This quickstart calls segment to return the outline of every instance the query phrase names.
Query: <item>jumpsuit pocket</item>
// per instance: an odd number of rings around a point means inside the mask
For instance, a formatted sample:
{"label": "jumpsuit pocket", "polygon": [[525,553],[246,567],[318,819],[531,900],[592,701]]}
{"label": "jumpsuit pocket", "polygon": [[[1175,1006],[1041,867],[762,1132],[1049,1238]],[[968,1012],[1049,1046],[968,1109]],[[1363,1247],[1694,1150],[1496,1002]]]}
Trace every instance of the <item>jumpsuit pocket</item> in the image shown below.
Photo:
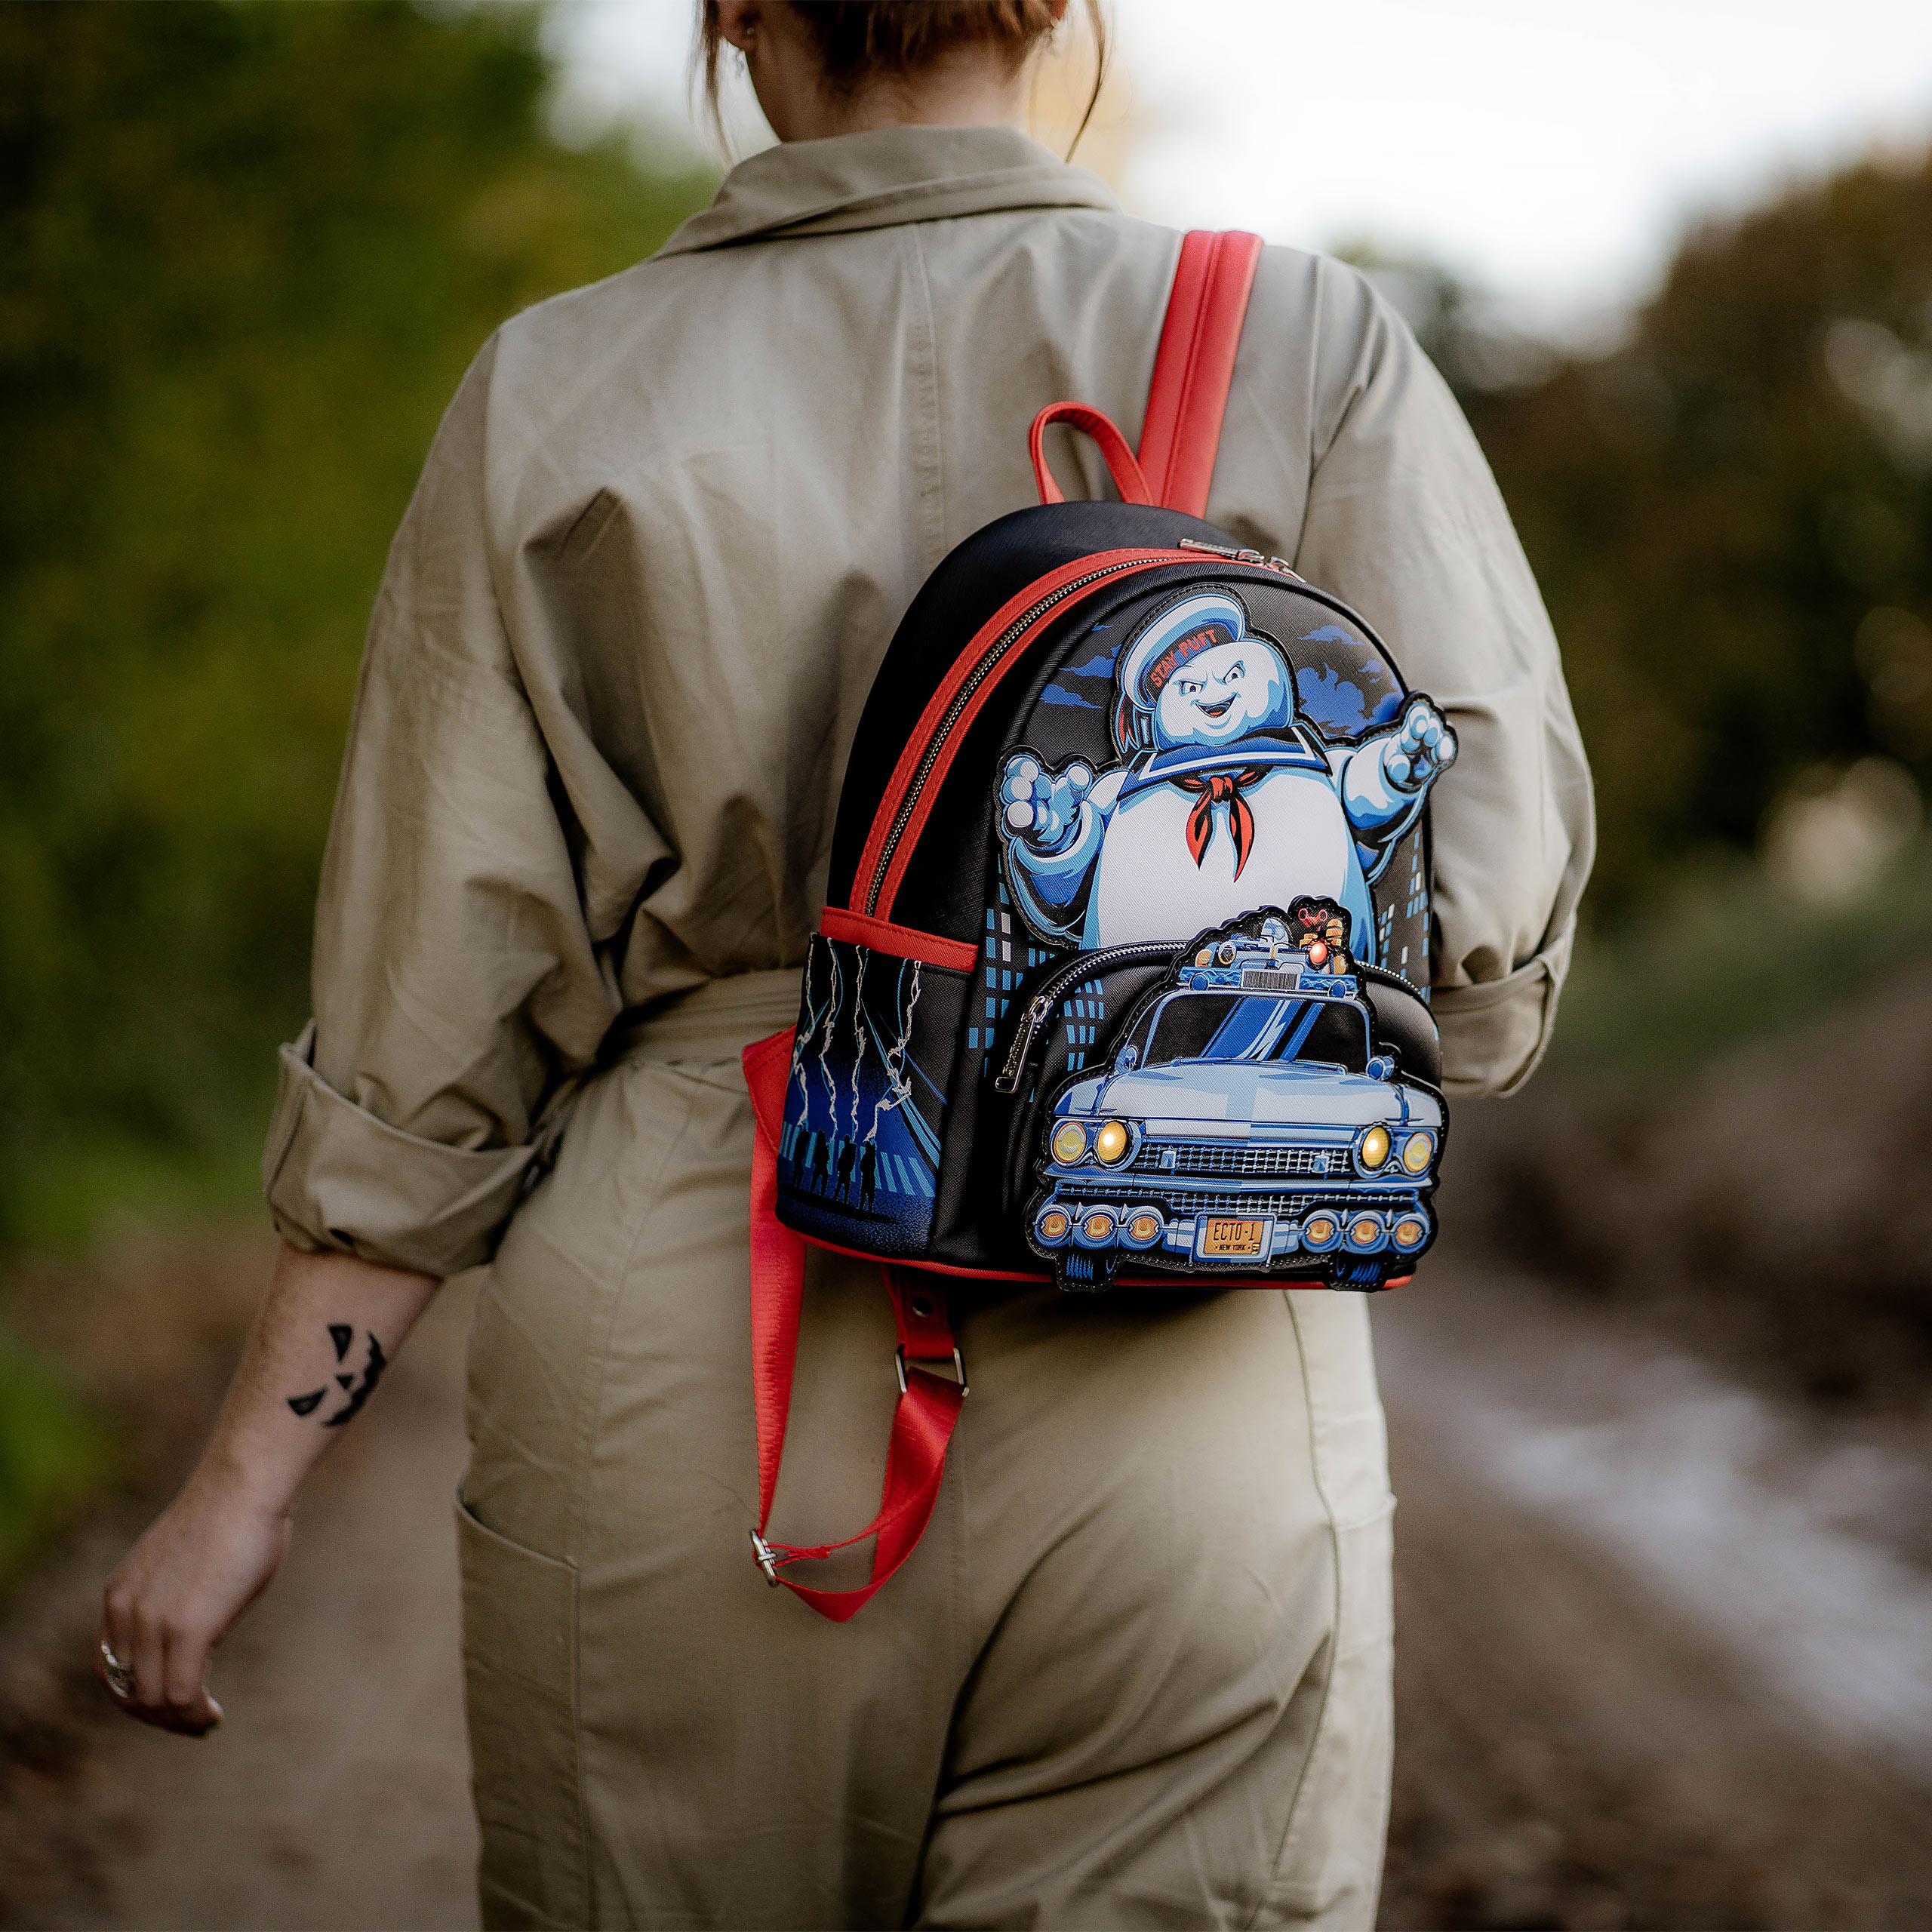
{"label": "jumpsuit pocket", "polygon": [[457,1494],[456,1509],[462,1588],[466,1705],[472,1746],[473,1790],[482,1844],[478,1876],[482,1918],[486,1927],[582,1927],[589,1923],[589,1898],[577,1719],[577,1574],[574,1566],[515,1543],[486,1526]]}

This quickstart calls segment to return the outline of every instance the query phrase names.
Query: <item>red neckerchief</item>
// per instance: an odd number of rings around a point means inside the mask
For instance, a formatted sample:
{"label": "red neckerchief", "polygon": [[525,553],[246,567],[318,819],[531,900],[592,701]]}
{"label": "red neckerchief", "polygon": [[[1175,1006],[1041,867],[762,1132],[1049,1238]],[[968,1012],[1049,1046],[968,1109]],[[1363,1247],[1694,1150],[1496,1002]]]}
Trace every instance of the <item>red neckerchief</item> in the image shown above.
{"label": "red neckerchief", "polygon": [[1238,878],[1252,849],[1255,828],[1251,809],[1241,795],[1241,788],[1253,785],[1269,774],[1271,766],[1251,764],[1233,771],[1175,776],[1169,780],[1184,791],[1201,794],[1185,828],[1189,848],[1198,869],[1203,863],[1213,829],[1213,808],[1217,803],[1227,804],[1229,829],[1237,855],[1234,877]]}

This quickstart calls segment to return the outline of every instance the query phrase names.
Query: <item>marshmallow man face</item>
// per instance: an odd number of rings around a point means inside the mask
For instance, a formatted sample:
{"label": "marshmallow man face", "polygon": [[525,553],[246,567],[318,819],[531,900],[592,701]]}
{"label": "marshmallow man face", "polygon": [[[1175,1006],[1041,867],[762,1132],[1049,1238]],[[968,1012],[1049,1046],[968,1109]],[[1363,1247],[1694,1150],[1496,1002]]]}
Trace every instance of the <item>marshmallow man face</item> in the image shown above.
{"label": "marshmallow man face", "polygon": [[1164,747],[1187,744],[1216,748],[1257,731],[1287,724],[1294,716],[1294,702],[1280,653],[1263,639],[1247,636],[1210,648],[1181,664],[1162,686],[1155,705],[1156,740]]}

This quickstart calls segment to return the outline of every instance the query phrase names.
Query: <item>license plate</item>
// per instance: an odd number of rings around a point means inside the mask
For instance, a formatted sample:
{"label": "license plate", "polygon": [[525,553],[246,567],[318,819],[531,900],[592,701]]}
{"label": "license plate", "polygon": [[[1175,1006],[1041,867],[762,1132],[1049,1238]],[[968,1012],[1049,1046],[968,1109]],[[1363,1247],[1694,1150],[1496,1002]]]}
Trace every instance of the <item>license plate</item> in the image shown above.
{"label": "license plate", "polygon": [[1202,1223],[1197,1245],[1197,1254],[1204,1259],[1254,1259],[1266,1253],[1271,1225],[1268,1219],[1242,1219],[1210,1217]]}

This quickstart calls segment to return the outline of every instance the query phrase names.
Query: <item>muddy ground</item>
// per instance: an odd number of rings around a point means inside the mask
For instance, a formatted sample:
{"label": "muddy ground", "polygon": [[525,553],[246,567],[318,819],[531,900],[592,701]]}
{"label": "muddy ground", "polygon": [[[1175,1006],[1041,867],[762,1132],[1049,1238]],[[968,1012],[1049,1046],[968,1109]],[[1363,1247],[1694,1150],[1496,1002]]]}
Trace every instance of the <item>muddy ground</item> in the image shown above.
{"label": "muddy ground", "polygon": [[[1581,1112],[1543,1101],[1561,1135],[1470,1109],[1462,1118],[1465,1234],[1375,1310],[1398,1496],[1398,1764],[1383,1924],[1392,1927],[1906,1927],[1932,1924],[1932,1427],[1913,1379],[1869,1335],[1855,1352],[1871,1398],[1846,1400],[1839,1376],[1821,1393],[1737,1311],[1694,1320],[1658,1291],[1566,1275],[1560,1257],[1537,1274],[1498,1250],[1497,1174],[1537,1198],[1533,1143],[1552,1148],[1543,1197],[1574,1181],[1574,1148],[1595,1132]],[[0,1613],[0,1924],[33,1927],[441,1927],[473,1924],[449,1497],[463,1459],[458,1383],[468,1298],[460,1284],[438,1304],[364,1422],[324,1466],[306,1499],[288,1571],[220,1656],[216,1684],[232,1715],[215,1740],[191,1744],[137,1730],[106,1708],[84,1667],[97,1582],[153,1503],[151,1494],[121,1501],[69,1538]],[[253,1238],[211,1249],[149,1248],[48,1300],[81,1335],[138,1332],[142,1309],[192,1308],[188,1335],[145,1358],[106,1352],[100,1393],[166,1388],[145,1452],[157,1469],[181,1467],[266,1257]],[[1587,1241],[1595,1207],[1578,1195],[1567,1238]],[[1749,1110],[1734,1081],[1712,1106]]]}

